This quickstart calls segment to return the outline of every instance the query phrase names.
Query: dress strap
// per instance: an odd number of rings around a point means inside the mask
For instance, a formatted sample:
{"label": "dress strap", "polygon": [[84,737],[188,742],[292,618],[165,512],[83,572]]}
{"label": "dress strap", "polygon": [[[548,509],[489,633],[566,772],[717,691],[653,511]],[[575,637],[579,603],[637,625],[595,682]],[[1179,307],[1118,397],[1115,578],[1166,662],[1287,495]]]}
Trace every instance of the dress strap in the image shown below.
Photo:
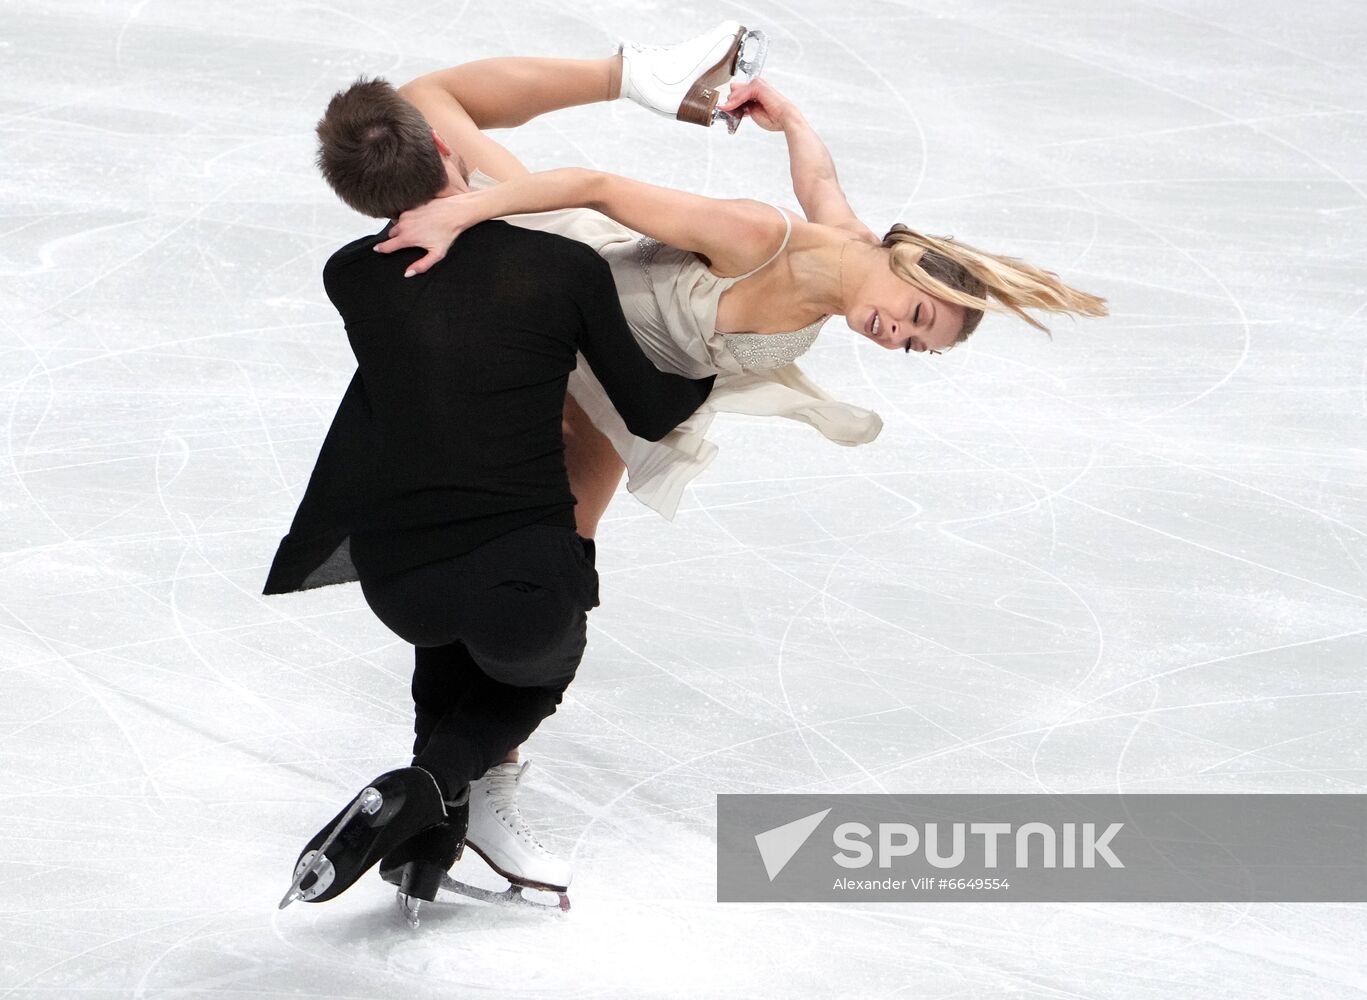
{"label": "dress strap", "polygon": [[729,279],[733,283],[738,282],[753,275],[766,267],[780,256],[786,248],[790,239],[792,230],[792,222],[787,212],[777,206],[770,206],[779,212],[785,224],[785,235],[779,248],[772,256],[763,263],[745,274]]}

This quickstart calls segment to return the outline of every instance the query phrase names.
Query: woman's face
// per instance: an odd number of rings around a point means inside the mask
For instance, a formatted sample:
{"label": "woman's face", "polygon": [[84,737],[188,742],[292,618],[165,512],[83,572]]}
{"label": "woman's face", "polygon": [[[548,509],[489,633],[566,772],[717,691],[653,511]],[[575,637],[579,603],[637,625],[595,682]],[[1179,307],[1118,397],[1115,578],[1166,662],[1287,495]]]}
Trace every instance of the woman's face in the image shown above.
{"label": "woman's face", "polygon": [[907,349],[917,352],[942,352],[954,345],[966,317],[964,307],[935,298],[900,278],[888,267],[874,267],[857,292],[855,304],[845,318],[851,329],[887,349]]}

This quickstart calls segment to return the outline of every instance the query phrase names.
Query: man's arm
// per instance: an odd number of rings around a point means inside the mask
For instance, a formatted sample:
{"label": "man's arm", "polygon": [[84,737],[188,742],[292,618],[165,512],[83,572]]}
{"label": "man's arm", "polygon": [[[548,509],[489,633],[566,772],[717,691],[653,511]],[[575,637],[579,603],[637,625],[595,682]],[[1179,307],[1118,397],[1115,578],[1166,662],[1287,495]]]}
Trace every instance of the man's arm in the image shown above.
{"label": "man's arm", "polygon": [[584,324],[578,346],[632,435],[652,441],[660,440],[696,411],[709,395],[716,376],[696,380],[657,370],[640,349],[625,320],[608,264],[586,247],[584,253],[575,255],[582,264],[576,268],[574,293]]}

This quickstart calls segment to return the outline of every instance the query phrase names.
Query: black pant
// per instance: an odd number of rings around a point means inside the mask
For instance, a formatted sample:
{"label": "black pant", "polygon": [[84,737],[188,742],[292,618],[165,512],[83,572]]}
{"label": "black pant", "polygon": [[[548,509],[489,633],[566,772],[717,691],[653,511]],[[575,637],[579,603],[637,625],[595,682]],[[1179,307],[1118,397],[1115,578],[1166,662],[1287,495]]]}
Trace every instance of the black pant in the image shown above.
{"label": "black pant", "polygon": [[496,539],[466,554],[382,578],[360,581],[368,604],[385,625],[416,648],[412,690],[415,706],[414,763],[432,772],[450,797],[498,762],[555,711],[580,662],[586,643],[586,611],[598,603],[594,544],[565,526],[531,525]]}

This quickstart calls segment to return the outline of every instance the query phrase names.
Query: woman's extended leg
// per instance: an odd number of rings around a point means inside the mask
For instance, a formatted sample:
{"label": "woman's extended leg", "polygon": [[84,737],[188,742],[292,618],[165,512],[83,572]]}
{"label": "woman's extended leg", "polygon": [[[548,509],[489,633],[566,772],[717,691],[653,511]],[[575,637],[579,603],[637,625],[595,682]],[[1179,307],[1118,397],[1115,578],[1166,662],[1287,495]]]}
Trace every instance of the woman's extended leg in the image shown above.
{"label": "woman's extended leg", "polygon": [[600,520],[620,484],[625,466],[607,437],[593,425],[587,415],[571,396],[567,395],[563,423],[566,465],[572,491],[578,501],[575,510],[576,530],[583,538],[594,538]]}
{"label": "woman's extended leg", "polygon": [[[768,44],[763,32],[742,26],[739,22],[726,21],[698,36],[672,46],[647,46],[625,41],[615,55],[597,59],[561,59],[530,57],[501,57],[480,60],[435,72],[414,81],[409,88],[428,87],[446,92],[480,129],[517,127],[544,113],[569,107],[614,100],[623,95],[656,113],[705,126],[711,125],[721,89],[739,72],[747,81],[757,77],[763,66]],[[732,129],[739,123],[739,117],[725,115]]]}
{"label": "woman's extended leg", "polygon": [[482,129],[515,127],[547,112],[615,98],[620,87],[620,55],[596,60],[571,60],[512,57],[486,59],[431,73],[404,85],[400,92],[415,105],[469,168],[476,168],[499,181],[528,173],[527,167]]}
{"label": "woman's extended leg", "polygon": [[461,105],[477,127],[481,129],[517,127],[543,114],[571,107],[616,99],[620,91],[621,75],[621,55],[599,59],[577,60],[528,57],[500,57],[484,59],[439,71],[414,81],[414,85],[430,83],[439,86]]}
{"label": "woman's extended leg", "polygon": [[730,20],[690,40],[666,47],[625,44],[616,54],[597,59],[564,59],[533,57],[500,57],[483,59],[427,74],[405,85],[402,90],[467,163],[500,181],[525,172],[525,168],[501,145],[481,133],[484,129],[516,127],[546,113],[571,107],[614,100],[623,95],[656,113],[706,126],[717,116],[727,119],[731,132],[740,122],[740,114],[715,112],[721,88],[739,71],[752,80],[761,70],[767,43],[762,34]]}

